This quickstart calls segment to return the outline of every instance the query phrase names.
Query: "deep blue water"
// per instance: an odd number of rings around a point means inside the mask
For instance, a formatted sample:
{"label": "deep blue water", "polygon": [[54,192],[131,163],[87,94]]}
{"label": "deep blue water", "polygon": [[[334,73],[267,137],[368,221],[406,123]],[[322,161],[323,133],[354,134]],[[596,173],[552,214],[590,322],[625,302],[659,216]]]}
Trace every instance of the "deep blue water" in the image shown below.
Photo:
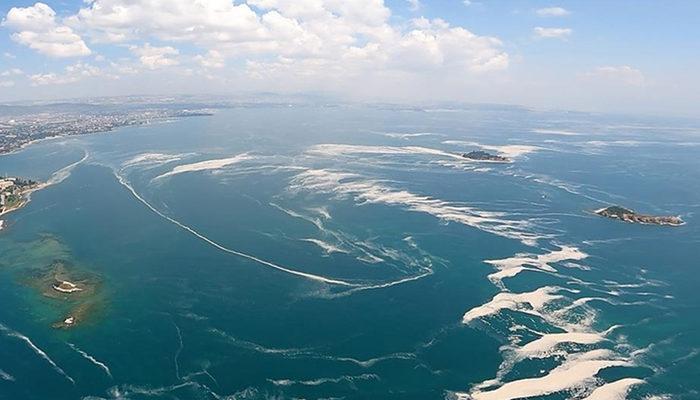
{"label": "deep blue water", "polygon": [[[700,240],[700,127],[684,121],[501,109],[427,112],[356,107],[264,107],[223,110],[213,117],[189,118],[108,133],[44,141],[0,158],[1,172],[56,182],[33,195],[30,205],[7,216],[0,237],[0,399],[74,399],[78,398],[173,399],[343,398],[350,399],[535,398],[558,399],[574,398],[691,399],[700,397],[700,275],[697,271]],[[67,331],[50,326],[66,314],[65,305],[43,296],[26,283],[29,271],[47,266],[55,259],[69,260],[74,269],[100,277],[100,305],[87,321]],[[671,227],[633,225],[596,217],[591,211],[615,203],[646,213],[682,216],[687,225]],[[514,156],[510,164],[472,163],[457,154],[479,148]],[[500,280],[494,275],[499,265],[506,270]]]}

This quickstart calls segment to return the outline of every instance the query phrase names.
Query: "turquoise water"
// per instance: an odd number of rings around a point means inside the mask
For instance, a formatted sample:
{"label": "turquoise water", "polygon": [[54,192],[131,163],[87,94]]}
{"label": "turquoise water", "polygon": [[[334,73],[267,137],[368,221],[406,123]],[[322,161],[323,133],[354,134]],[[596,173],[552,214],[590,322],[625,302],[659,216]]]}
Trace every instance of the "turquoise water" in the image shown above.
{"label": "turquoise water", "polygon": [[[698,265],[700,190],[700,128],[686,121],[652,120],[499,108],[433,112],[364,108],[263,107],[223,110],[213,117],[189,118],[102,134],[45,141],[0,159],[0,172],[55,182],[32,196],[30,205],[6,217],[0,240],[0,398],[15,399],[219,399],[300,398],[393,399],[491,398],[606,399],[616,393],[631,399],[691,399],[700,397],[700,306]],[[26,284],[27,272],[50,264],[55,259],[69,260],[75,268],[99,275],[102,303],[89,319],[69,331],[50,328],[65,310]],[[676,228],[634,225],[599,218],[590,211],[615,203],[646,213],[681,216],[688,224]],[[511,164],[470,163],[453,155],[479,148],[514,156]]]}

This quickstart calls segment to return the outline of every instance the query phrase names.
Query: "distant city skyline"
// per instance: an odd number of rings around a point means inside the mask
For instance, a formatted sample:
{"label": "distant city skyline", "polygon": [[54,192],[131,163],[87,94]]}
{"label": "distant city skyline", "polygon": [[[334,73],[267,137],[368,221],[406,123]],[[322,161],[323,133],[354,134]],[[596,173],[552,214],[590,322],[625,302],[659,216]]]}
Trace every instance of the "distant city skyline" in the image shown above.
{"label": "distant city skyline", "polygon": [[697,23],[700,1],[607,1],[365,0],[252,0],[242,1],[220,0],[73,0],[40,2],[11,0],[0,5],[0,102],[99,96],[198,94],[234,95],[247,92],[322,93],[344,100],[367,102],[383,101],[404,103],[446,101],[511,104],[540,108],[640,114],[695,115],[700,99],[700,29]]}

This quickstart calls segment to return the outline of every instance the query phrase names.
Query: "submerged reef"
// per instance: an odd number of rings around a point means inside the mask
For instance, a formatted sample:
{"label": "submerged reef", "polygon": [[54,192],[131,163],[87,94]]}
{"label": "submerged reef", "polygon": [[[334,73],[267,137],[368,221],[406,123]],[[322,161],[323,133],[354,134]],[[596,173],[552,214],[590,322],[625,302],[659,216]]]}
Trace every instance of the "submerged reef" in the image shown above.
{"label": "submerged reef", "polygon": [[106,301],[105,286],[102,277],[91,268],[76,261],[69,247],[56,235],[44,233],[32,240],[22,241],[13,240],[11,235],[0,236],[0,269],[16,280],[18,293],[37,322],[49,325],[58,329],[67,329],[95,321],[105,308]]}
{"label": "submerged reef", "polygon": [[54,321],[51,326],[58,329],[66,329],[75,327],[89,320],[100,307],[103,302],[101,294],[101,281],[98,276],[93,273],[78,269],[72,264],[65,260],[57,259],[45,267],[29,270],[24,278],[24,282],[44,298],[48,298],[59,317],[51,317]]}

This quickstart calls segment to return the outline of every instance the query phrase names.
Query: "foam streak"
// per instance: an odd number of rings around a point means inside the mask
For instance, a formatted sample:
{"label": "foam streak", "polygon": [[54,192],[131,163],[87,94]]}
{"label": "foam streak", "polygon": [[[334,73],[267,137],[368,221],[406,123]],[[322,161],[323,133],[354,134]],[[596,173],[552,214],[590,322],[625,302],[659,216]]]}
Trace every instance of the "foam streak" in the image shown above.
{"label": "foam streak", "polygon": [[68,343],[69,346],[83,357],[101,369],[111,378],[113,377],[109,368],[106,364],[96,359],[92,356],[80,349],[76,346],[70,343]]}
{"label": "foam streak", "polygon": [[39,357],[43,359],[51,365],[54,370],[65,378],[69,381],[75,386],[75,381],[47,355],[48,354],[34,344],[28,337],[5,326],[0,323],[0,331],[4,332],[8,337],[13,337],[19,339],[27,344]]}
{"label": "foam streak", "polygon": [[359,175],[326,170],[310,169],[294,177],[292,181],[292,188],[310,190],[315,192],[330,193],[342,196],[352,197],[361,204],[383,204],[391,206],[402,206],[409,211],[428,214],[442,220],[458,223],[476,228],[489,233],[512,239],[519,240],[525,244],[531,246],[536,244],[538,240],[548,236],[534,233],[532,222],[525,220],[512,220],[505,218],[506,214],[499,212],[490,212],[463,205],[412,193],[405,190],[398,190],[387,186],[381,181],[363,179]]}
{"label": "foam streak", "polygon": [[572,356],[563,364],[557,367],[542,377],[522,379],[508,382],[496,389],[488,391],[479,391],[472,393],[470,398],[476,400],[508,400],[548,395],[577,387],[594,381],[596,374],[603,369],[614,366],[629,366],[628,362],[612,358],[612,354],[606,350],[594,350],[589,352]]}
{"label": "foam streak", "polygon": [[603,385],[594,390],[592,393],[583,400],[624,400],[631,387],[645,383],[643,380],[635,378],[624,378],[617,381]]}
{"label": "foam streak", "polygon": [[118,180],[132,195],[149,209],[157,215],[174,224],[212,246],[224,252],[248,259],[257,263],[289,274],[324,283],[329,284],[351,287],[356,287],[360,285],[340,280],[328,278],[299,271],[284,267],[245,253],[240,252],[226,247],[216,242],[201,234],[192,228],[164,214],[154,207],[138,194],[132,186],[122,177],[115,173]]}
{"label": "foam streak", "polygon": [[177,166],[170,171],[154,178],[154,180],[157,180],[183,173],[218,169],[253,158],[246,153],[243,153],[229,158],[209,160]]}

